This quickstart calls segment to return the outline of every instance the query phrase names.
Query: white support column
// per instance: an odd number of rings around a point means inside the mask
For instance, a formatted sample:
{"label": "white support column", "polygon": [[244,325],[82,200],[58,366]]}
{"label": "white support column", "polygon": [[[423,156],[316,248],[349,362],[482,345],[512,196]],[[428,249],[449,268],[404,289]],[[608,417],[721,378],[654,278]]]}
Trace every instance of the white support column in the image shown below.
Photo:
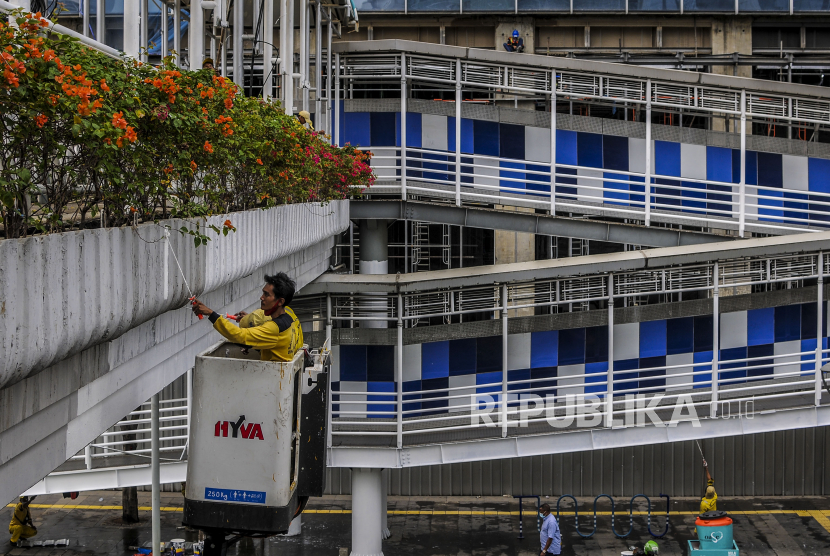
{"label": "white support column", "polygon": [[85,466],[88,470],[92,469],[92,460],[91,445],[87,445],[84,450],[84,454]]}
{"label": "white support column", "polygon": [[712,392],[710,412],[710,418],[717,418],[718,391],[719,381],[719,266],[716,260],[713,267],[713,347],[712,370]]}
{"label": "white support column", "polygon": [[159,394],[155,393],[151,399],[151,456],[152,500],[151,527],[152,533],[152,552],[153,556],[158,556],[161,554],[160,547],[161,538],[160,525],[160,440],[159,436],[160,432],[159,421]]}
{"label": "white support column", "polygon": [[285,42],[284,49],[280,52],[280,57],[284,62],[285,75],[282,83],[285,113],[290,115],[294,114],[294,39],[293,33],[294,25],[294,0],[284,0],[284,7],[281,17],[281,24],[280,28],[281,32],[285,37]]}
{"label": "white support column", "polygon": [[333,70],[335,78],[334,105],[334,128],[333,145],[339,145],[340,135],[340,122],[341,118],[340,109],[340,55],[338,52],[335,56],[335,65]]}
{"label": "white support column", "polygon": [[822,390],[821,369],[823,361],[823,322],[824,318],[823,301],[824,269],[824,261],[823,252],[819,252],[817,259],[818,272],[817,287],[817,343],[815,355],[815,406],[821,406]]}
{"label": "white support column", "polygon": [[651,81],[649,78],[646,85],[646,144],[645,179],[644,188],[645,196],[644,200],[645,204],[645,225],[650,227],[651,211],[651,167],[652,163],[651,116]]}
{"label": "white support column", "polygon": [[173,33],[173,49],[176,54],[176,64],[178,67],[182,67],[181,58],[181,0],[174,0],[173,15],[173,24],[174,28]]}
{"label": "white support column", "polygon": [[406,136],[407,132],[407,124],[406,120],[407,110],[407,90],[406,67],[406,54],[401,53],[401,160],[401,197],[405,202],[407,198],[407,186],[406,179],[407,159],[406,146],[407,140]]}
{"label": "white support column", "polygon": [[[327,420],[326,445],[329,450],[332,446],[332,402],[333,398],[332,391],[332,379],[331,372],[329,372],[328,382],[328,407],[329,415]],[[331,294],[327,292],[326,299],[326,342],[330,350],[332,349],[332,309]]]}
{"label": "white support column", "polygon": [[306,70],[309,53],[307,47],[307,40],[309,28],[308,21],[308,0],[299,0],[299,9],[300,21],[299,25],[300,29],[299,36],[299,67],[301,94],[302,110],[308,110],[308,86],[307,88],[308,76]]}
{"label": "white support column", "polygon": [[141,0],[140,9],[140,57],[142,61],[147,62],[148,60],[148,55],[147,50],[149,46],[149,0]]}
{"label": "white support column", "polygon": [[508,289],[507,284],[503,284],[501,288],[502,306],[502,374],[501,397],[501,415],[502,437],[506,437],[508,430],[508,406],[507,401],[508,383],[508,313],[507,309],[508,305]]}
{"label": "white support column", "polygon": [[387,503],[388,490],[389,470],[384,468],[381,472],[381,487],[382,491],[381,512],[381,532],[382,540],[385,540],[391,537],[391,533],[388,528],[388,518],[387,514],[388,502]]}
{"label": "white support column", "polygon": [[245,4],[243,0],[235,0],[233,8],[233,17],[232,40],[233,49],[232,60],[233,81],[238,87],[243,88],[244,84],[243,53],[244,15],[244,8]]}
{"label": "white support column", "polygon": [[327,24],[327,49],[326,58],[326,102],[327,106],[326,113],[326,125],[325,130],[327,134],[331,135],[332,125],[331,119],[332,109],[331,93],[332,69],[332,57],[331,53],[332,33],[331,8],[327,8],[328,19]]}
{"label": "white support column", "polygon": [[382,476],[381,469],[365,468],[352,468],[352,548],[350,556],[383,556],[382,547]]}
{"label": "white support column", "polygon": [[605,418],[605,427],[610,428],[613,426],[613,398],[614,394],[613,377],[614,353],[614,298],[613,294],[614,290],[613,278],[613,274],[609,274],[607,288],[608,286],[608,368],[606,377],[607,385],[606,391]]}
{"label": "white support column", "polygon": [[398,315],[397,326],[397,373],[395,378],[396,384],[396,406],[397,428],[397,449],[402,448],[402,421],[403,417],[402,412],[402,396],[403,392],[402,385],[403,367],[404,363],[403,358],[403,305],[402,294],[399,293],[397,297],[397,311]]}
{"label": "white support column", "polygon": [[187,424],[188,436],[191,428],[192,404],[193,380],[193,368],[191,367],[186,374],[186,396]]}
{"label": "white support column", "polygon": [[272,85],[274,76],[273,61],[274,54],[273,50],[274,6],[274,0],[264,0],[263,13],[263,41],[262,45],[263,61],[263,84],[262,95],[263,99],[267,100],[271,98],[273,89]]}
{"label": "white support column", "polygon": [[163,1],[161,1],[161,7],[160,11],[161,21],[161,41],[160,50],[162,59],[168,55],[169,32],[168,23],[168,5]]}
{"label": "white support column", "polygon": [[739,210],[739,236],[744,238],[745,234],[746,204],[745,196],[746,174],[746,89],[741,91],[740,111],[741,109],[740,125],[740,172],[739,193],[740,197]]}
{"label": "white support column", "polygon": [[555,195],[556,193],[556,105],[557,101],[556,88],[556,74],[554,70],[552,74],[551,111],[550,139],[551,174],[550,197],[550,215],[555,217],[556,205]]}
{"label": "white support column", "polygon": [[126,55],[135,59],[139,58],[139,46],[140,44],[139,25],[141,14],[141,0],[124,0],[123,27],[123,48]]}
{"label": "white support column", "polygon": [[285,113],[289,113],[285,102],[287,97],[286,96],[287,83],[289,78],[287,69],[288,65],[288,59],[286,55],[287,49],[287,30],[288,26],[286,10],[287,11],[288,0],[279,0],[280,7],[279,12],[279,66],[278,70],[280,78],[279,100],[281,100]]}
{"label": "white support column", "polygon": [[105,0],[96,0],[96,27],[95,38],[100,42],[106,44],[105,38],[106,26],[105,22],[106,12],[106,7]]}
{"label": "white support column", "polygon": [[317,0],[316,4],[315,33],[315,79],[314,83],[315,91],[315,126],[319,132],[322,127],[322,77],[322,39],[321,35],[322,31],[322,6],[320,0]]}
{"label": "white support column", "polygon": [[[200,8],[198,9],[191,9],[189,14],[190,18],[188,29],[188,66],[190,70],[197,70],[201,69],[204,57],[204,11]],[[197,3],[200,0],[190,0]],[[216,65],[216,60],[214,56],[214,62]],[[124,0],[127,1],[136,1],[134,0]]]}
{"label": "white support column", "polygon": [[456,177],[455,182],[456,188],[456,207],[461,205],[461,125],[462,115],[462,98],[461,59],[456,59],[456,85],[455,108],[455,135]]}
{"label": "white support column", "polygon": [[82,18],[83,32],[83,36],[88,37],[90,36],[90,27],[91,23],[90,18],[90,0],[83,0],[82,5],[83,13]]}

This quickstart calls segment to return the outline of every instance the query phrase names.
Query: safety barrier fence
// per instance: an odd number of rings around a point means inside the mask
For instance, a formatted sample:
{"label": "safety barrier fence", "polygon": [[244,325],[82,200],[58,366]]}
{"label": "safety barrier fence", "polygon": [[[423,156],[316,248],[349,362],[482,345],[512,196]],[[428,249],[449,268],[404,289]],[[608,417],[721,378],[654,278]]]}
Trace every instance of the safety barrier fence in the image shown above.
{"label": "safety barrier fence", "polygon": [[[361,437],[386,436],[403,446],[406,436],[416,443],[418,435],[468,430],[492,425],[503,437],[546,422],[553,427],[570,427],[574,416],[594,414],[593,426],[638,426],[656,410],[664,421],[672,420],[675,411],[695,413],[699,418],[741,414],[751,419],[754,413],[788,407],[820,405],[822,393],[821,366],[830,359],[825,332],[824,276],[830,271],[830,261],[822,252],[770,257],[762,256],[644,270],[415,292],[388,295],[332,294],[305,299],[305,304],[325,306],[317,318],[342,327],[398,327],[394,391],[334,391],[332,404],[332,438],[352,437],[352,444]],[[405,391],[401,371],[404,367],[403,330],[428,324],[427,319],[439,318],[443,322],[465,322],[474,313],[501,323],[491,331],[501,335],[501,367],[490,361],[489,371],[428,388],[426,380]],[[681,300],[685,294],[687,299],[711,299],[712,313],[709,346],[676,360],[621,362],[614,358],[614,307]],[[548,363],[557,369],[516,373],[510,363],[508,324],[513,315],[584,310],[589,307],[607,311],[607,342],[602,359],[576,364]],[[763,353],[721,344],[721,335],[720,290],[729,287],[729,294],[800,288],[816,283],[815,336],[800,336],[800,341],[776,344]]]}
{"label": "safety barrier fence", "polygon": [[[399,84],[401,114],[407,114],[408,83],[430,83],[455,88],[455,152],[427,149],[407,144],[407,117],[400,117],[397,146],[362,146],[377,152],[373,163],[379,175],[379,186],[385,183],[404,199],[409,195],[436,195],[454,197],[455,203],[478,202],[537,207],[552,211],[581,212],[591,205],[613,209],[619,217],[640,219],[650,226],[653,212],[681,215],[686,222],[708,228],[716,220],[732,222],[742,237],[749,222],[759,231],[792,230],[830,220],[830,195],[809,191],[807,183],[791,184],[786,189],[747,184],[746,159],[746,119],[775,120],[819,128],[830,126],[830,100],[743,87],[738,80],[727,86],[709,80],[705,75],[666,72],[666,79],[635,78],[607,63],[600,72],[552,67],[556,62],[547,61],[548,66],[521,66],[525,59],[512,57],[510,63],[498,63],[496,55],[473,49],[447,49],[447,55],[395,52],[401,41],[389,41],[391,51],[359,52],[361,48],[380,50],[377,45],[348,45],[349,52],[335,54],[334,138],[340,138],[343,117],[339,94],[352,95],[355,87]],[[547,96],[553,106],[558,100],[620,104],[645,108],[645,159],[641,173],[555,163],[552,171],[550,160],[556,160],[556,111],[549,112],[550,154],[546,162],[462,153],[462,89],[498,94]],[[740,139],[738,182],[695,179],[655,173],[651,118],[652,108],[737,119]]]}

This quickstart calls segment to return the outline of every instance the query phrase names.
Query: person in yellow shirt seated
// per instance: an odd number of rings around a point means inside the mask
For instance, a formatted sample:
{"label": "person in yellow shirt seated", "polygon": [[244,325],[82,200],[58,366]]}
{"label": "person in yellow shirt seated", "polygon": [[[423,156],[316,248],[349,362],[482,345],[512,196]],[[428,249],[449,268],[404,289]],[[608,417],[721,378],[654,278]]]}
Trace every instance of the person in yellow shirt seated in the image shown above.
{"label": "person in yellow shirt seated", "polygon": [[701,499],[700,508],[700,515],[710,511],[717,511],[717,495],[714,486],[714,481],[708,469],[708,465],[705,459],[703,461],[703,466],[705,471],[707,486],[704,497]]}
{"label": "person in yellow shirt seated", "polygon": [[37,530],[34,526],[32,520],[29,510],[29,505],[36,497],[30,499],[26,496],[20,496],[19,503],[15,506],[9,526],[9,532],[11,536],[10,543],[17,545],[20,540],[31,538],[37,534]]}
{"label": "person in yellow shirt seated", "polygon": [[249,346],[260,351],[260,359],[264,361],[279,361],[288,362],[292,360],[297,350],[303,347],[303,335],[299,320],[287,305],[292,301],[296,287],[294,281],[283,272],[270,276],[266,275],[262,291],[260,308],[252,313],[239,312],[235,315],[240,319],[240,326],[236,326],[205,305],[197,299],[193,301],[193,313],[207,315],[216,330],[231,342]]}

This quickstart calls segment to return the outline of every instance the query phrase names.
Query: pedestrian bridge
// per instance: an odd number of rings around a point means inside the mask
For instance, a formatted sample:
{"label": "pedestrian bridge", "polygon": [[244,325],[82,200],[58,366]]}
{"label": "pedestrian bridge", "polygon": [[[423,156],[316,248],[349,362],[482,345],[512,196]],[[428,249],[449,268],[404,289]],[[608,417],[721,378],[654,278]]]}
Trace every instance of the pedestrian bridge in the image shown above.
{"label": "pedestrian bridge", "polygon": [[[656,223],[735,231],[743,238],[747,232],[776,234],[823,228],[830,219],[830,144],[815,142],[819,132],[830,127],[830,100],[826,88],[685,71],[637,67],[547,56],[523,55],[404,41],[388,40],[335,44],[334,82],[336,94],[332,128],[339,143],[358,145],[374,152],[373,163],[379,178],[370,195],[441,201],[458,205],[489,205],[530,208],[561,215],[586,215],[642,222],[648,226]],[[767,136],[776,126],[786,126],[792,139]]]}

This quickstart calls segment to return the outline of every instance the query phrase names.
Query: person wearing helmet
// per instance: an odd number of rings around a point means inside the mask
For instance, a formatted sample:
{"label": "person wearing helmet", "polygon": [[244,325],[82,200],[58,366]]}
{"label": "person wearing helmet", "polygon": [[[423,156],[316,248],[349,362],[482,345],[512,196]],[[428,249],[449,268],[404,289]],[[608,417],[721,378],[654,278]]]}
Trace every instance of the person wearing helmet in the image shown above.
{"label": "person wearing helmet", "polygon": [[700,514],[717,510],[717,495],[714,486],[714,481],[708,469],[708,465],[705,459],[703,459],[703,465],[707,483],[707,487],[704,496],[701,500],[700,507]]}
{"label": "person wearing helmet", "polygon": [[27,539],[37,535],[37,530],[33,523],[31,515],[29,510],[29,506],[36,497],[20,496],[19,503],[15,506],[9,526],[9,532],[11,536],[10,541],[13,545],[19,545],[21,539]]}
{"label": "person wearing helmet", "polygon": [[514,30],[511,37],[503,44],[504,48],[509,52],[518,52],[520,53],[524,51],[524,45],[523,40],[524,39],[520,38],[518,30]]}

